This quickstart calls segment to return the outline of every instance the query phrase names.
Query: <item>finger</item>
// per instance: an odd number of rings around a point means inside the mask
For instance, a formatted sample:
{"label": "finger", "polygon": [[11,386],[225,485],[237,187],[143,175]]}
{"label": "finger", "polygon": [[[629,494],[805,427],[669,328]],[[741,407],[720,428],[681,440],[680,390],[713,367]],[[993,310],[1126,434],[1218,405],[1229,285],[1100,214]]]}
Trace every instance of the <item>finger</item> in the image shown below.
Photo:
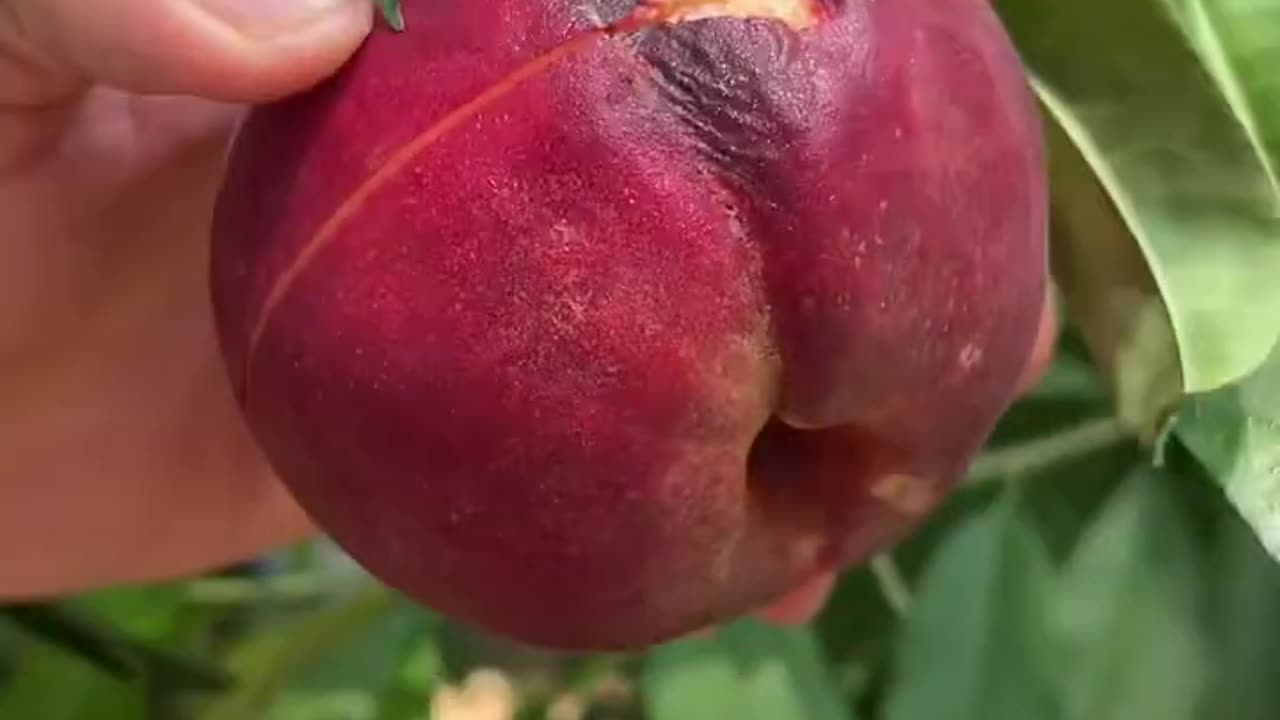
{"label": "finger", "polygon": [[81,0],[0,0],[0,90],[7,102],[42,102],[52,93],[65,92],[88,83],[102,83],[135,93],[192,95],[232,102],[264,102],[304,89],[335,71],[360,44],[370,29],[374,5],[366,0]]}
{"label": "finger", "polygon": [[836,582],[836,574],[831,572],[824,572],[810,579],[776,600],[755,614],[760,619],[776,625],[787,626],[808,624],[822,610]]}
{"label": "finger", "polygon": [[1056,347],[1059,330],[1059,315],[1056,298],[1051,287],[1047,291],[1041,315],[1037,337],[1031,355],[1018,384],[1019,394],[1024,394],[1032,389],[1043,378],[1051,363]]}

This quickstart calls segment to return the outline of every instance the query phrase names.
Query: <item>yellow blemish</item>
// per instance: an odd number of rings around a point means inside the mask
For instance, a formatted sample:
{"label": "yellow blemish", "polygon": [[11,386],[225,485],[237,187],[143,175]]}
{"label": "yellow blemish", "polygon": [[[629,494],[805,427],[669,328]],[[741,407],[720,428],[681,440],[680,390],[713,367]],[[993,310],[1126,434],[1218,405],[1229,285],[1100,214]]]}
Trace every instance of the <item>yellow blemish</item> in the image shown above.
{"label": "yellow blemish", "polygon": [[738,554],[744,539],[747,524],[744,523],[736,527],[731,537],[727,538],[712,558],[710,572],[710,576],[716,586],[724,585],[729,582],[735,565],[734,561]]}
{"label": "yellow blemish", "polygon": [[934,495],[928,483],[913,475],[896,473],[885,476],[873,484],[870,489],[871,496],[903,515],[916,516],[925,514],[933,505]]}

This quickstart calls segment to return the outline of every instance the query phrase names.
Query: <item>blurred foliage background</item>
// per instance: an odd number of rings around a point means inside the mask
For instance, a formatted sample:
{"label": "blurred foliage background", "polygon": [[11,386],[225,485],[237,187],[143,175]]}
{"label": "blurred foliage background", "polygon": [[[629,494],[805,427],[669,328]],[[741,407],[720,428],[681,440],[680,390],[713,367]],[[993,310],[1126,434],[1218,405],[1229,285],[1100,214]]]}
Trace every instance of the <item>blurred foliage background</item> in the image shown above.
{"label": "blurred foliage background", "polygon": [[1280,687],[1271,678],[1280,661],[1280,570],[1190,455],[1174,442],[1158,464],[1114,418],[1107,393],[1077,340],[1068,334],[1048,375],[1006,418],[966,485],[909,542],[844,575],[829,605],[809,627],[782,628],[744,619],[711,636],[676,641],[633,656],[568,656],[510,644],[416,607],[370,578],[325,540],[308,543],[243,566],[182,582],[93,593],[57,604],[5,607],[0,625],[0,718],[7,720],[700,720],[716,718],[751,720],[1030,720],[1034,719],[1269,720],[1280,717]]}
{"label": "blurred foliage background", "polygon": [[[849,568],[822,614],[806,627],[780,628],[745,619],[715,632],[624,656],[565,656],[510,644],[414,606],[372,580],[329,543],[320,540],[185,582],[111,589],[49,604],[0,607],[0,720],[1140,720],[1276,720],[1280,715],[1280,570],[1266,548],[1280,556],[1280,352],[1280,73],[1280,0],[994,0],[1020,52],[1044,118],[1051,170],[1053,270],[1068,321],[1049,375],[1008,413],[963,485],[917,534],[861,567]],[[380,2],[398,19],[399,1]],[[410,33],[414,3],[404,0]]]}

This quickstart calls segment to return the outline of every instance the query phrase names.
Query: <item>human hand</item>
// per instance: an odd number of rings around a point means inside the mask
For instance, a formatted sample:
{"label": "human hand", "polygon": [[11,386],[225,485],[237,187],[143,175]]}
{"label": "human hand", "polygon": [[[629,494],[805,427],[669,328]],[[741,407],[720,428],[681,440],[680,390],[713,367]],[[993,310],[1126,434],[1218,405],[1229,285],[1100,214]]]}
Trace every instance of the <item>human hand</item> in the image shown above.
{"label": "human hand", "polygon": [[[244,105],[301,91],[338,68],[368,33],[372,16],[370,0],[93,0],[0,0],[0,277],[0,556],[0,597],[48,596],[116,584],[170,579],[209,570],[306,537],[316,531],[276,480],[240,420],[217,353],[206,284],[209,221],[227,143]],[[776,623],[805,622],[819,609],[834,579],[827,575],[811,581],[760,613]],[[1045,338],[1027,377],[1033,381],[1047,362],[1055,322],[1049,314]],[[282,18],[286,7],[304,12],[296,22]]]}
{"label": "human hand", "polygon": [[0,596],[29,597],[180,576],[236,561],[313,532],[309,523],[274,479],[241,424],[216,353],[206,281],[208,225],[227,143],[242,103],[264,101],[303,89],[336,69],[362,41],[373,17],[369,0],[0,0],[0,389]]}

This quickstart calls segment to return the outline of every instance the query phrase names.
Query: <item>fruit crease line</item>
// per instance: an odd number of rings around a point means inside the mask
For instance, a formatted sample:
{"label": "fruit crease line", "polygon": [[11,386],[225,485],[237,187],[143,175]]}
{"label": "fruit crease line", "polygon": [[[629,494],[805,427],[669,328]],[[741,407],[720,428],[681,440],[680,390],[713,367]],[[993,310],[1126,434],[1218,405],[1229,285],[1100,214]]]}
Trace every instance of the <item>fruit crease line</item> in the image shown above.
{"label": "fruit crease line", "polygon": [[610,37],[613,32],[608,28],[597,28],[569,39],[547,52],[525,63],[472,99],[452,110],[406,143],[351,193],[323,223],[269,290],[250,332],[242,375],[244,400],[248,399],[252,363],[267,327],[276,310],[300,276],[322,249],[331,243],[338,233],[376,193],[402,172],[419,155],[438,140],[514,90],[526,81],[540,74],[556,63],[598,39]]}

